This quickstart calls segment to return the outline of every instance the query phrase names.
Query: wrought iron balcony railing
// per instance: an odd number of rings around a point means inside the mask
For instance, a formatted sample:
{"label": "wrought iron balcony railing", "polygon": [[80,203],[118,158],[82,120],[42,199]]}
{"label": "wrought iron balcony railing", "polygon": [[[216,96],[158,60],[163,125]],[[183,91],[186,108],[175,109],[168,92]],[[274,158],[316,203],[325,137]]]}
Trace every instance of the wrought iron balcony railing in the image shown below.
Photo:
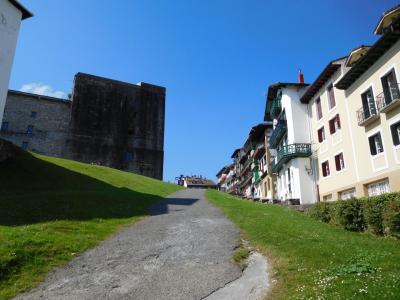
{"label": "wrought iron balcony railing", "polygon": [[269,145],[271,149],[272,149],[276,148],[279,143],[279,142],[286,132],[287,130],[287,125],[286,120],[279,120],[269,139]]}
{"label": "wrought iron balcony railing", "polygon": [[400,105],[400,91],[399,84],[395,84],[380,94],[376,96],[376,104],[378,111],[384,113],[399,105]]}
{"label": "wrought iron balcony railing", "polygon": [[357,111],[357,117],[359,126],[365,126],[377,118],[379,114],[379,112],[376,108],[376,105],[374,101],[373,103],[369,103],[369,106],[367,107],[363,107],[358,110]]}
{"label": "wrought iron balcony railing", "polygon": [[295,143],[297,144],[292,144],[285,146],[277,152],[277,156],[276,156],[275,160],[270,163],[270,166],[273,173],[276,173],[280,171],[283,165],[292,159],[298,157],[307,157],[311,155],[311,144],[305,143]]}

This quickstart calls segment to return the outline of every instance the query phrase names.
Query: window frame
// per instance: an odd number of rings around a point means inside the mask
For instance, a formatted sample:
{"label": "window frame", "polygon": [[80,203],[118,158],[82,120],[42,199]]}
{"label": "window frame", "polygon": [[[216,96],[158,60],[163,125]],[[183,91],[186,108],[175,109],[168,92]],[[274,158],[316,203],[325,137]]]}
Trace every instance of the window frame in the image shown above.
{"label": "window frame", "polygon": [[[382,138],[381,131],[379,131],[373,134],[368,137],[368,141],[370,149],[370,154],[373,158],[374,157],[380,154],[383,154],[385,151]],[[377,137],[379,137],[380,142],[380,146],[382,151],[378,151],[378,149],[377,145],[378,145],[377,141]],[[371,148],[371,146],[374,146],[374,148]]]}
{"label": "window frame", "polygon": [[315,102],[316,106],[316,110],[317,120],[321,120],[323,118],[322,105],[321,97],[318,97]]}
{"label": "window frame", "polygon": [[[330,172],[329,160],[325,160],[325,161],[321,163],[322,174],[323,178],[325,178],[329,177],[331,173]],[[325,170],[324,166],[324,164],[327,168]]]}
{"label": "window frame", "polygon": [[34,126],[32,125],[28,125],[27,127],[26,134],[33,134],[34,128]]}
{"label": "window frame", "polygon": [[[336,107],[336,99],[334,89],[333,83],[330,83],[327,87],[327,91],[328,105],[330,111]],[[331,94],[332,93],[333,98],[332,96],[331,98]],[[333,101],[333,106],[332,104]],[[331,92],[330,94],[330,90]]]}
{"label": "window frame", "polygon": [[[321,126],[317,131],[318,142],[321,143],[325,142],[326,140],[326,138],[324,126]],[[320,131],[321,133],[321,139],[320,136]]]}
{"label": "window frame", "polygon": [[336,114],[334,117],[329,120],[329,130],[331,135],[333,135],[339,131],[340,129],[341,131],[341,125],[340,118],[339,114]]}
{"label": "window frame", "polygon": [[398,121],[390,125],[390,129],[391,133],[393,146],[398,147],[400,146],[400,121]]}
{"label": "window frame", "polygon": [[[335,168],[337,173],[344,172],[342,171],[346,170],[346,165],[345,163],[343,151],[341,151],[334,156],[335,164]],[[339,165],[340,169],[338,169],[338,165],[337,156],[339,159]],[[341,157],[341,161],[340,159]]]}

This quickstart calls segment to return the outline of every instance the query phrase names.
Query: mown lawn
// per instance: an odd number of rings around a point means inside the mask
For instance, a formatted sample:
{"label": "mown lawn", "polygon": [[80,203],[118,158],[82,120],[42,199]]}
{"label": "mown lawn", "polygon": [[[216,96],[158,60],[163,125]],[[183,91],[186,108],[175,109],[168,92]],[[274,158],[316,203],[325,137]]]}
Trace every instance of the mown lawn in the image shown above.
{"label": "mown lawn", "polygon": [[72,161],[31,154],[16,149],[18,153],[16,157],[0,163],[0,299],[7,299],[38,284],[53,267],[67,262],[80,253],[94,246],[124,225],[134,223],[147,214],[150,206],[165,196],[178,190],[178,186],[109,168],[85,164]]}
{"label": "mown lawn", "polygon": [[227,216],[240,227],[244,235],[252,244],[269,257],[273,265],[273,279],[277,282],[268,297],[274,299],[400,299],[400,241],[387,238],[381,238],[366,234],[350,232],[312,219],[302,213],[280,206],[249,202],[211,190],[206,193],[210,202],[220,207]]}

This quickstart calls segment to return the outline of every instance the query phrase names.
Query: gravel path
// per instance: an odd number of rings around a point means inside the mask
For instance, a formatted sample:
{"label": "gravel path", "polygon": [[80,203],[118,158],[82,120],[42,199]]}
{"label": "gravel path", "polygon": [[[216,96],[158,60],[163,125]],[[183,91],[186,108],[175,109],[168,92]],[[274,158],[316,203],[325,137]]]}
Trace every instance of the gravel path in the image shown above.
{"label": "gravel path", "polygon": [[50,273],[46,281],[37,288],[28,293],[19,295],[16,299],[175,299],[202,299],[241,276],[240,268],[231,262],[231,258],[239,242],[239,230],[224,217],[218,209],[206,202],[203,190],[181,190],[153,207],[151,216],[125,229],[118,234],[91,250],[74,259],[67,267],[59,268]]}

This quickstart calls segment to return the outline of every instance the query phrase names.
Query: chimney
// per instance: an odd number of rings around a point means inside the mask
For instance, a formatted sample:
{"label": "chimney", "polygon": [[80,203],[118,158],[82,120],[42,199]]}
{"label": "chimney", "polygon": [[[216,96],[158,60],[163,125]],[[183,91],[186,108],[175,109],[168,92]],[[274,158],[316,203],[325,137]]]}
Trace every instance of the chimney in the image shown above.
{"label": "chimney", "polygon": [[298,83],[304,83],[304,77],[301,69],[299,69],[298,76]]}

